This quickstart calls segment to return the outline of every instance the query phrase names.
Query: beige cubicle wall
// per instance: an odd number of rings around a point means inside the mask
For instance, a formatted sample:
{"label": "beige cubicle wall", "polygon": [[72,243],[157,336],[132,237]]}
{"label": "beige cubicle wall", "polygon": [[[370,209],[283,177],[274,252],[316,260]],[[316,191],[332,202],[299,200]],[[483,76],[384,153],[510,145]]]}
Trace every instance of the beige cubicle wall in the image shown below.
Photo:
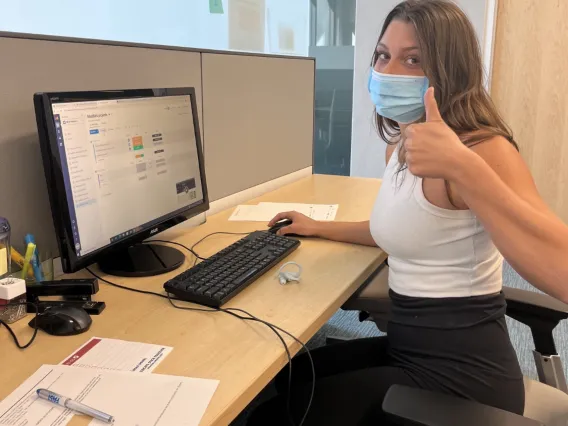
{"label": "beige cubicle wall", "polygon": [[314,129],[314,87],[315,61],[307,59],[258,56],[243,56],[203,53],[203,102],[206,172],[211,199],[215,200],[312,165],[312,145]]}
{"label": "beige cubicle wall", "polygon": [[[18,247],[25,233],[34,233],[43,247],[55,250],[56,244],[37,134],[32,98],[34,92],[195,86],[204,148],[210,199],[213,201],[311,165],[312,136],[313,132],[314,60],[309,58],[262,57],[255,55],[204,52],[195,50],[139,45],[122,45],[95,41],[51,38],[34,39],[2,32],[0,36],[0,160],[0,215],[9,219],[13,228],[13,239]],[[204,114],[202,96],[208,97],[207,118]],[[208,78],[202,80],[202,67]]]}
{"label": "beige cubicle wall", "polygon": [[23,235],[28,232],[34,233],[38,242],[45,248],[57,249],[38,140],[32,97],[36,91],[65,91],[190,86],[196,86],[198,101],[201,105],[200,53],[67,42],[0,37],[0,76],[0,215],[10,219],[16,247],[21,246]]}
{"label": "beige cubicle wall", "polygon": [[568,224],[568,81],[565,76],[568,60],[565,53],[568,42],[568,1],[502,0],[498,4],[492,91],[492,96],[497,106],[512,129],[522,155],[530,169],[540,192],[547,204]]}

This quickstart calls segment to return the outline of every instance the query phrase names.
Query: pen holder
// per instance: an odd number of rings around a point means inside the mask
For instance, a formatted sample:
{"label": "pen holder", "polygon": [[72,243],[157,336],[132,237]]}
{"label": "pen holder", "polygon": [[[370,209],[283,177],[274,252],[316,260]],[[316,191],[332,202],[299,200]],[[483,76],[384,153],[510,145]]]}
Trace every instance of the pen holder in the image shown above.
{"label": "pen holder", "polygon": [[[42,280],[37,280],[34,274],[32,266],[29,267],[29,272],[25,278],[25,282],[29,284],[44,281],[52,281],[54,278],[54,271],[53,256],[51,252],[42,250],[36,250],[36,254],[38,258],[38,263],[41,269],[42,273]],[[22,267],[17,266],[13,263],[12,265],[13,277],[22,278]]]}
{"label": "pen holder", "polygon": [[43,280],[38,281],[35,276],[33,278],[28,275],[25,279],[27,283],[32,283],[44,281],[52,281],[54,278],[54,272],[53,257],[50,251],[39,250],[38,252],[36,249],[36,254],[38,258],[38,262],[42,272]]}

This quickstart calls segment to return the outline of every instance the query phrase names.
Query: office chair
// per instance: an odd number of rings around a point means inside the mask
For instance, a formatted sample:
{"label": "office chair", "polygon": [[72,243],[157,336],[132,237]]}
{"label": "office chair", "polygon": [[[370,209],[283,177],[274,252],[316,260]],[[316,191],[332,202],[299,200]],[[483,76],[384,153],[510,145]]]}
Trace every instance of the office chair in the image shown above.
{"label": "office chair", "polygon": [[[503,290],[507,301],[507,315],[528,326],[531,330],[535,345],[534,356],[539,378],[538,382],[525,377],[525,409],[523,417],[478,403],[460,398],[419,389],[396,385],[390,388],[383,403],[383,410],[396,418],[401,425],[449,426],[475,426],[479,425],[490,426],[568,426],[568,388],[561,360],[557,353],[552,332],[561,321],[568,318],[568,306],[547,295],[504,286]],[[360,320],[374,320],[380,330],[386,332],[386,326],[390,312],[390,300],[388,296],[388,265],[383,264],[366,282],[356,294],[345,303],[342,309],[360,311]]]}

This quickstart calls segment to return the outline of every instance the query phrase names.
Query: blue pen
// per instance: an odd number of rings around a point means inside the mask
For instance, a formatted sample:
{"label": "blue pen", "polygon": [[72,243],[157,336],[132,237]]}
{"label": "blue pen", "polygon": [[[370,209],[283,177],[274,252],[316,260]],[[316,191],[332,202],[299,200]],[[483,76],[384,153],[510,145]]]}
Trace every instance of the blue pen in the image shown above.
{"label": "blue pen", "polygon": [[[36,245],[36,249],[32,257],[31,262],[34,273],[35,280],[39,282],[39,281],[43,281],[44,277],[42,271],[40,261],[39,261],[37,245]],[[24,241],[26,245],[30,243],[36,244],[35,239],[32,234],[28,234],[24,236]]]}

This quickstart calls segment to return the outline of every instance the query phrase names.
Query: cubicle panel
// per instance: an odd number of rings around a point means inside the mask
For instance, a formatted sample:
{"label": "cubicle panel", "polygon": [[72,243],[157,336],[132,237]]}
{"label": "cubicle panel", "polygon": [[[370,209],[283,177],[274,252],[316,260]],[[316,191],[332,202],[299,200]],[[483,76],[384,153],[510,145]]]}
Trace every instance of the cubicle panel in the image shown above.
{"label": "cubicle panel", "polygon": [[228,54],[202,53],[203,94],[203,114],[206,170],[210,199],[213,201],[312,165],[312,154],[314,123],[314,83],[315,61],[311,59],[249,56]]}
{"label": "cubicle panel", "polygon": [[55,249],[56,244],[39,147],[32,98],[35,91],[67,91],[192,86],[196,88],[198,108],[201,116],[201,68],[199,52],[192,52],[40,40],[0,37],[0,55],[2,59],[0,85],[0,216],[8,217],[13,229],[13,240],[17,247],[22,245],[23,235],[28,232],[36,233],[36,240],[46,248]]}

